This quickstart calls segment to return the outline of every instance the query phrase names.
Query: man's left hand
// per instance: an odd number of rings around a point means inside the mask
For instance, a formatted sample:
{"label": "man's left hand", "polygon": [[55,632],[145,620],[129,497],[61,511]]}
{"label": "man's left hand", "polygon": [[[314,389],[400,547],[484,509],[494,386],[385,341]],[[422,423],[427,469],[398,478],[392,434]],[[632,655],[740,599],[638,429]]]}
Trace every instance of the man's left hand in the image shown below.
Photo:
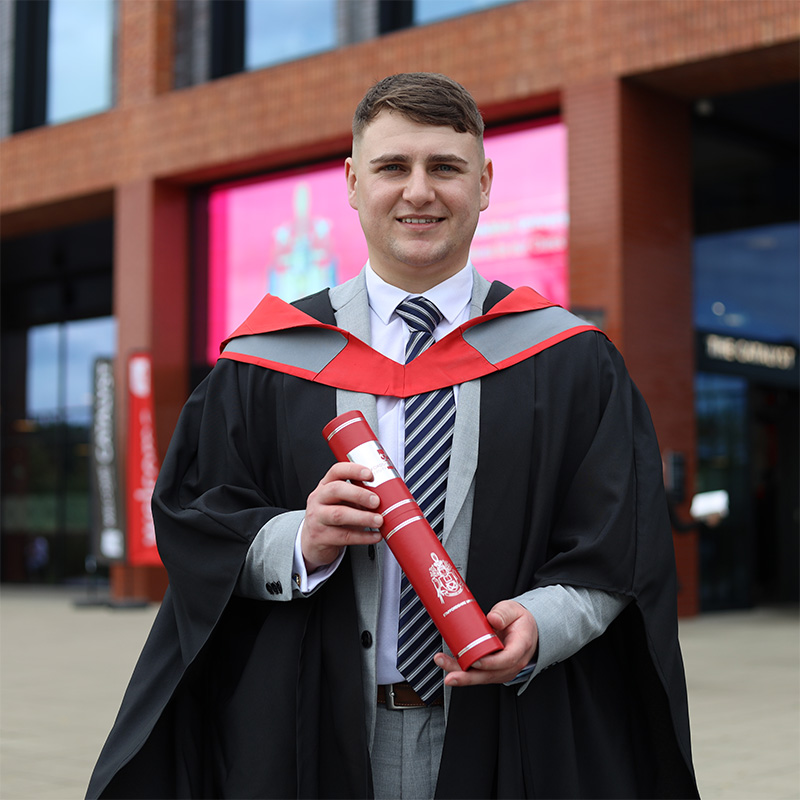
{"label": "man's left hand", "polygon": [[498,602],[487,615],[487,619],[496,632],[504,646],[503,650],[483,657],[473,664],[468,671],[461,670],[456,659],[443,653],[436,654],[435,663],[446,671],[445,684],[449,686],[463,686],[493,683],[504,683],[513,679],[533,658],[538,648],[538,628],[533,615],[514,599]]}

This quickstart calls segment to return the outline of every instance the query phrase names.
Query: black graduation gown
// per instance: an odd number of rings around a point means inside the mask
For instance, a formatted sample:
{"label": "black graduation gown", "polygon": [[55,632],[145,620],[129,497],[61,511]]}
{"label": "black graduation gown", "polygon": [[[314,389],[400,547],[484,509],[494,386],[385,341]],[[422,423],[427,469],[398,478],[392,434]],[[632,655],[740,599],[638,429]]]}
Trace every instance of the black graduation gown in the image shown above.
{"label": "black graduation gown", "polygon": [[[582,333],[509,368],[482,378],[480,443],[468,575],[469,587],[483,609],[535,587],[558,583],[598,588],[631,596],[632,602],[604,635],[535,678],[520,696],[513,687],[493,686],[453,689],[437,790],[437,797],[573,798],[698,797],[691,761],[686,691],[677,635],[674,557],[662,481],[660,455],[649,415],[616,350],[598,333]],[[310,598],[283,603],[237,598],[234,588],[252,538],[271,517],[288,509],[299,509],[334,459],[319,432],[336,413],[334,389],[260,367],[221,360],[185,406],[163,465],[153,503],[160,552],[171,583],[91,781],[87,797],[370,797],[372,792],[360,672],[361,646],[349,560]],[[316,296],[300,306],[325,322],[334,322],[327,298]]]}

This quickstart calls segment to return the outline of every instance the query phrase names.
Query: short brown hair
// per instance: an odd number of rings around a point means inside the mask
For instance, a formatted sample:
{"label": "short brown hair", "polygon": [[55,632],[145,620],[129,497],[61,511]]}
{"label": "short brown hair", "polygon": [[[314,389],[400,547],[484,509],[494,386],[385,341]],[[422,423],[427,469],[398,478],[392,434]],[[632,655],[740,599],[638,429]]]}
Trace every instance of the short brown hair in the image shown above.
{"label": "short brown hair", "polygon": [[482,140],[484,123],[474,98],[463,86],[446,76],[435,73],[401,73],[384,78],[369,89],[355,111],[353,122],[353,138],[357,139],[366,127],[384,109],[393,110],[420,124],[450,126],[458,133],[470,133]]}

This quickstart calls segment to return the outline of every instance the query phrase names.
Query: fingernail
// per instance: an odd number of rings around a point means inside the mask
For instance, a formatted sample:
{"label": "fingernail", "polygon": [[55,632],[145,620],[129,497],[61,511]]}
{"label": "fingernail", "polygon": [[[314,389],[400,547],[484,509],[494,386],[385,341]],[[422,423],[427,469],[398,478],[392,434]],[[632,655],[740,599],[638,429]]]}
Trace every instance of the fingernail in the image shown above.
{"label": "fingernail", "polygon": [[380,500],[378,496],[376,495],[372,495],[369,501],[371,506],[376,507],[379,505]]}

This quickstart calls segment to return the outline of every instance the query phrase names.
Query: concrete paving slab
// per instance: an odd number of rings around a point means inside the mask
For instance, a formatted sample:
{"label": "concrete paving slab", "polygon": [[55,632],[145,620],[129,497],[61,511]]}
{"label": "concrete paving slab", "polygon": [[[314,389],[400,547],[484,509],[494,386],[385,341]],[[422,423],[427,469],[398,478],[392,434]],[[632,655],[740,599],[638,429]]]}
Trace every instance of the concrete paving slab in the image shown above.
{"label": "concrete paving slab", "polygon": [[[0,586],[0,800],[81,800],[92,769],[114,719],[134,665],[157,611],[157,605],[121,610],[101,606],[80,608],[74,602],[87,596],[81,589]],[[696,768],[702,797],[708,800],[796,800],[800,793],[800,619],[797,608],[708,614],[681,621],[680,632],[687,674]]]}
{"label": "concrete paving slab", "polygon": [[794,607],[708,614],[681,621],[680,634],[687,677],[695,765],[702,797],[723,800],[796,800],[800,795],[800,632],[798,610]]}
{"label": "concrete paving slab", "polygon": [[87,596],[83,591],[26,587],[0,588],[0,799],[5,800],[71,800],[84,797],[89,776],[116,715],[127,682],[156,613],[156,605],[136,609],[114,610],[104,606],[77,608],[74,602]]}

